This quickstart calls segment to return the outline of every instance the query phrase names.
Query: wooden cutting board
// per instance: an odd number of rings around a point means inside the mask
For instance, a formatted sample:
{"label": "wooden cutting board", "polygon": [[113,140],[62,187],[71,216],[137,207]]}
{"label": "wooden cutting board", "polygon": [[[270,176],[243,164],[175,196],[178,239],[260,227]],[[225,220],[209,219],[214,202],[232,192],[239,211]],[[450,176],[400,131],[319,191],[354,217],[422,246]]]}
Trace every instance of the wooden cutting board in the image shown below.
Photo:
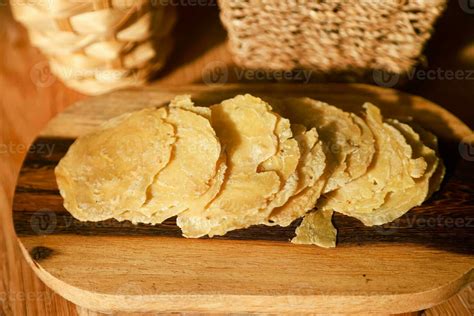
{"label": "wooden cutting board", "polygon": [[[424,309],[440,303],[474,280],[474,146],[460,141],[473,134],[471,130],[449,112],[422,98],[387,89],[363,85],[265,85],[186,86],[122,91],[89,99],[70,107],[51,122],[33,144],[20,172],[13,205],[13,220],[24,254],[38,276],[50,287],[75,304],[97,311],[209,312],[378,313],[398,313]],[[366,227],[356,220],[342,215],[335,216],[335,224],[338,229],[338,244],[336,250],[289,244],[296,225],[285,228],[259,226],[232,232],[222,237],[211,239],[186,239],[181,237],[173,219],[159,226],[137,225],[112,220],[96,223],[83,223],[72,218],[63,207],[52,170],[76,137],[89,131],[105,120],[125,112],[165,104],[176,94],[190,93],[198,105],[209,105],[245,91],[259,96],[308,96],[337,105],[349,111],[359,111],[363,102],[370,101],[381,107],[383,114],[389,117],[410,117],[440,137],[441,153],[447,166],[447,175],[440,191],[420,207],[414,209],[393,223],[375,227]]]}

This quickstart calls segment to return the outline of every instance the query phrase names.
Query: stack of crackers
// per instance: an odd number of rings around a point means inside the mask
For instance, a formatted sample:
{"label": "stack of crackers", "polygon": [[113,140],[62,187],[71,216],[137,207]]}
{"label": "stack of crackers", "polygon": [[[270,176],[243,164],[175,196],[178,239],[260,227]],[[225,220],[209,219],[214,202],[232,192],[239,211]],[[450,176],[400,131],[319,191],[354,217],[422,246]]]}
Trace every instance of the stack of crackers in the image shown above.
{"label": "stack of crackers", "polygon": [[336,243],[336,230],[332,223],[333,212],[338,212],[358,219],[369,226],[391,222],[424,201],[439,187],[444,175],[444,165],[438,156],[437,137],[418,126],[393,119],[384,119],[376,106],[368,103],[364,104],[360,115],[346,112],[334,106],[308,98],[268,99],[272,105],[247,93],[208,107],[195,106],[189,96],[177,96],[168,106],[124,114],[105,123],[96,131],[78,138],[55,169],[59,189],[66,209],[77,219],[85,221],[99,221],[111,218],[139,223],[158,224],[171,217],[177,216],[176,222],[185,237],[215,236],[254,225],[287,226],[302,217],[292,243],[313,244],[325,247],[334,247]]}

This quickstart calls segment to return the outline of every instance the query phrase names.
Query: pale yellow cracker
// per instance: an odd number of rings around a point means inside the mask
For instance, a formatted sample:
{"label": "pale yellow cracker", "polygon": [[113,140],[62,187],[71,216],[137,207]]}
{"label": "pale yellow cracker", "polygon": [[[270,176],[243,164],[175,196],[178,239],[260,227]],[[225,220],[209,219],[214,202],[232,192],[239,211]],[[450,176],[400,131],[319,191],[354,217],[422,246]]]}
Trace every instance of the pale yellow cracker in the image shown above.
{"label": "pale yellow cracker", "polygon": [[326,183],[326,179],[323,175],[326,165],[325,161],[326,159],[321,142],[318,139],[318,135],[315,128],[295,136],[300,146],[301,158],[297,168],[299,175],[298,185],[293,196],[291,196],[285,204],[274,209],[269,216],[269,223],[274,225],[287,226],[296,219],[300,217],[313,208],[323,189]]}
{"label": "pale yellow cracker", "polygon": [[291,241],[292,243],[301,244],[315,245],[326,248],[334,248],[336,244],[337,229],[333,226],[332,221],[333,212],[328,210],[320,211],[319,210],[306,214],[301,223],[296,230],[296,236]]}
{"label": "pale yellow cracker", "polygon": [[179,108],[187,110],[193,112],[202,116],[208,119],[209,120],[211,120],[211,111],[209,107],[195,106],[193,101],[191,100],[191,96],[189,95],[178,95],[173,98],[169,105],[170,108]]}
{"label": "pale yellow cracker", "polygon": [[321,143],[318,144],[319,139],[315,127],[307,131],[304,126],[296,124],[294,134],[300,148],[301,157],[297,169],[299,182],[295,193],[296,195],[306,188],[314,185],[324,170],[325,166],[324,160],[324,155]]}
{"label": "pale yellow cracker", "polygon": [[374,135],[375,140],[376,152],[371,165],[367,173],[337,190],[326,195],[318,203],[318,208],[322,209],[333,210],[363,220],[364,215],[372,212],[384,203],[388,194],[394,191],[407,188],[414,185],[414,181],[410,173],[405,161],[409,161],[404,150],[407,148],[400,145],[399,140],[396,136],[396,130],[384,125],[379,109],[372,104],[366,103],[364,107],[366,111],[366,115],[365,120]]}
{"label": "pale yellow cracker", "polygon": [[434,192],[438,191],[440,187],[444,177],[446,170],[443,160],[439,157],[438,140],[436,136],[430,132],[419,126],[415,124],[411,124],[412,127],[417,134],[419,134],[421,140],[425,145],[434,150],[438,158],[438,164],[435,171],[433,173],[430,180],[429,190],[427,198],[429,198]]}
{"label": "pale yellow cracker", "polygon": [[330,192],[359,177],[364,174],[372,159],[374,148],[371,132],[367,128],[363,129],[365,125],[359,126],[360,121],[356,122],[357,116],[343,111],[340,109],[325,103],[308,98],[288,98],[283,101],[284,107],[284,115],[289,118],[292,123],[302,124],[308,128],[316,128],[324,147],[324,152],[327,158],[326,174],[327,182],[324,188],[324,192]]}
{"label": "pale yellow cracker", "polygon": [[372,162],[375,151],[375,141],[374,136],[371,130],[363,119],[356,115],[351,113],[350,116],[353,121],[359,127],[360,131],[360,137],[357,142],[352,145],[356,148],[350,155],[347,161],[347,171],[351,177],[351,181],[365,174],[369,168]]}
{"label": "pale yellow cracker", "polygon": [[271,112],[271,107],[260,99],[247,95],[232,98],[212,107],[212,125],[216,132],[227,155],[227,174],[221,189],[215,199],[202,211],[189,210],[178,215],[177,222],[185,237],[198,237],[206,235],[222,235],[231,230],[246,227],[262,221],[262,211],[281,189],[281,179],[277,171],[268,171],[258,172],[258,168],[262,163],[277,154],[279,143],[275,133],[277,129],[277,116]]}
{"label": "pale yellow cracker", "polygon": [[[149,190],[147,202],[136,211],[153,218],[156,224],[168,218],[190,208],[194,202],[202,198],[211,188],[211,184],[218,171],[218,162],[221,156],[221,146],[209,119],[211,113],[209,108],[201,108],[193,106],[190,99],[179,97],[171,102],[166,121],[176,127],[176,141],[173,147],[172,158],[168,165],[157,174]],[[209,114],[204,116],[196,113]],[[186,106],[181,107],[184,102]]]}
{"label": "pale yellow cracker", "polygon": [[284,205],[292,195],[294,195],[298,187],[299,174],[297,168],[300,161],[300,149],[297,140],[293,138],[292,132],[289,121],[277,115],[277,124],[275,134],[278,139],[278,150],[277,154],[271,157],[258,166],[258,171],[274,171],[279,174],[281,182],[281,187],[279,191],[262,212],[266,214],[263,218],[265,218],[264,222],[273,209]]}
{"label": "pale yellow cracker", "polygon": [[[226,167],[226,162],[225,155],[222,156],[218,163],[217,172],[216,176],[212,179],[210,183],[210,188],[203,195],[198,198],[188,202],[189,209],[196,210],[194,211],[202,210],[212,201],[219,192],[223,183],[225,175]],[[128,220],[135,224],[139,223],[154,224],[158,224],[164,222],[163,214],[162,212],[154,213],[146,215],[138,211],[127,211],[113,217],[119,221]]]}
{"label": "pale yellow cracker", "polygon": [[72,215],[80,220],[100,221],[110,218],[125,211],[137,209],[145,203],[147,196],[147,190],[153,181],[155,175],[167,165],[170,159],[172,146],[175,141],[175,135],[173,126],[165,122],[167,114],[166,109],[147,109],[140,111],[126,114],[105,123],[96,131],[78,138],[55,169],[56,179],[66,208]]}
{"label": "pale yellow cracker", "polygon": [[367,214],[360,215],[360,219],[367,225],[380,225],[394,220],[406,213],[412,208],[421,204],[428,197],[429,189],[430,179],[437,168],[439,161],[434,150],[424,145],[419,136],[411,127],[396,120],[388,120],[388,123],[399,131],[410,145],[410,150],[406,149],[405,153],[410,156],[408,169],[410,170],[411,174],[414,179],[415,185],[390,192],[383,205]]}

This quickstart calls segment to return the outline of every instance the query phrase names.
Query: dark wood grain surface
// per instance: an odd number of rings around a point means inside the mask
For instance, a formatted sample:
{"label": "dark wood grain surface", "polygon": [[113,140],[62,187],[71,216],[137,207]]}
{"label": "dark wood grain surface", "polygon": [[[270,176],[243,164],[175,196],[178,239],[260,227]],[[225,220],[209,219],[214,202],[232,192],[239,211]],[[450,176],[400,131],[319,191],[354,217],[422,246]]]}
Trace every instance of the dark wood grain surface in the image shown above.
{"label": "dark wood grain surface", "polygon": [[[359,220],[343,215],[336,215],[335,222],[338,232],[338,245],[361,243],[417,243],[456,252],[474,254],[474,164],[457,155],[449,154],[458,151],[459,143],[440,140],[440,149],[447,168],[447,173],[441,189],[421,206],[417,207],[397,220],[384,226],[366,227]],[[75,219],[64,209],[55,180],[54,169],[56,165],[72,143],[74,139],[54,138],[39,138],[31,145],[39,149],[27,155],[19,175],[13,206],[13,218],[16,232],[20,237],[42,234],[120,235],[180,237],[180,231],[173,218],[160,225],[134,225],[127,221],[121,222],[110,220],[97,223],[89,222],[83,223]],[[219,239],[233,239],[264,240],[286,242],[294,236],[294,230],[298,222],[288,227],[273,227],[257,226],[228,233]]]}

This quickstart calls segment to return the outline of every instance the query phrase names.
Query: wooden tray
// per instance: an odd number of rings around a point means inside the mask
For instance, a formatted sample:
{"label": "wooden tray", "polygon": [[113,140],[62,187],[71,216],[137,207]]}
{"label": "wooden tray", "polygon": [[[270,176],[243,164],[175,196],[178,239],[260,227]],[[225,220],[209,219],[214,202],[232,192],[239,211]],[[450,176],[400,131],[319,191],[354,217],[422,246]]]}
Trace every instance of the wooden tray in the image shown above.
{"label": "wooden tray", "polygon": [[[474,158],[461,140],[472,134],[471,130],[449,112],[424,99],[392,90],[362,85],[275,85],[227,85],[220,87],[195,86],[151,88],[118,92],[86,100],[71,107],[54,119],[33,144],[20,172],[14,200],[13,217],[16,231],[25,256],[39,277],[49,286],[70,301],[89,309],[99,311],[143,311],[166,312],[176,311],[249,312],[399,313],[427,308],[449,298],[474,279]],[[366,227],[356,220],[342,215],[336,216],[335,223],[339,231],[337,248],[328,250],[312,246],[293,245],[287,241],[294,235],[294,228],[258,227],[232,232],[223,237],[211,239],[183,239],[172,219],[159,226],[137,225],[110,220],[97,223],[82,223],[72,218],[63,208],[52,170],[76,137],[91,130],[108,118],[136,109],[165,104],[176,94],[190,93],[199,105],[208,105],[243,92],[272,97],[295,95],[310,96],[357,112],[364,101],[376,103],[387,117],[410,116],[440,137],[442,155],[447,165],[447,175],[441,190],[422,206],[414,209],[394,223],[376,227]]]}

